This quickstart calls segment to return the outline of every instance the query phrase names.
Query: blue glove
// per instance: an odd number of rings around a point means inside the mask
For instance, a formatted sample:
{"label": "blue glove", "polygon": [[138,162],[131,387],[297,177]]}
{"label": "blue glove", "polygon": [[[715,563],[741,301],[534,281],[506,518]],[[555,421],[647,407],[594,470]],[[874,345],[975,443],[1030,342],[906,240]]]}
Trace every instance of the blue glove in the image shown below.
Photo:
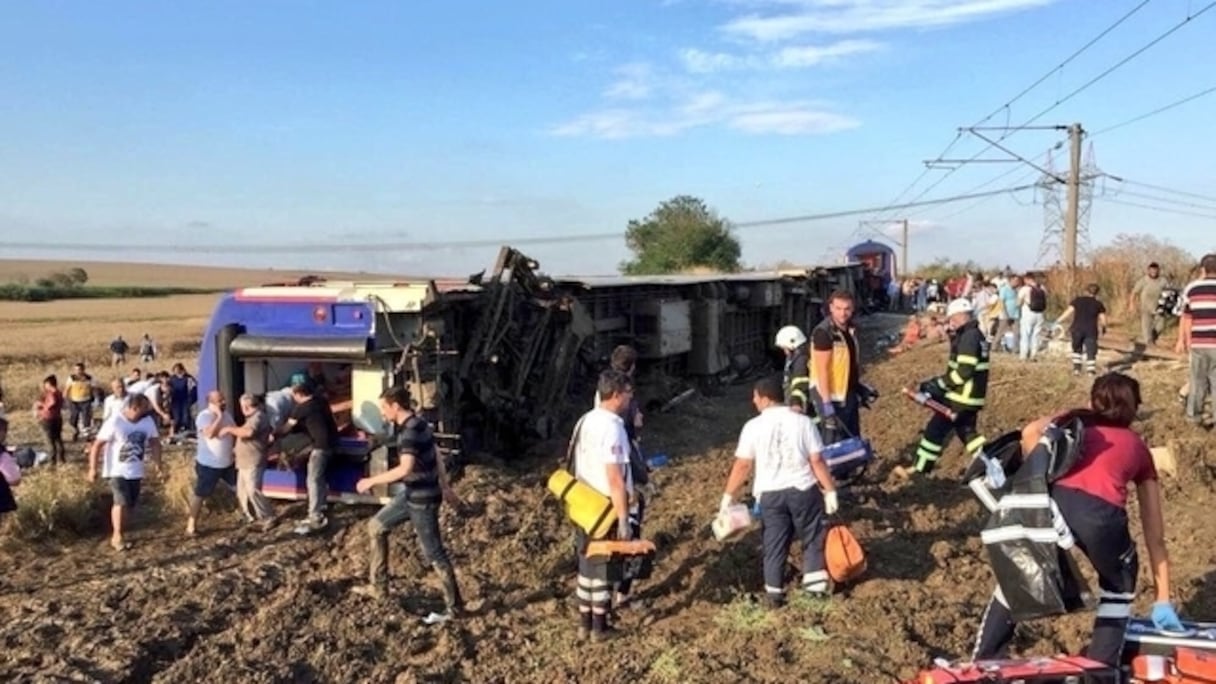
{"label": "blue glove", "polygon": [[1159,630],[1175,632],[1185,631],[1180,620],[1172,605],[1168,601],[1154,602],[1151,613],[1151,617],[1154,627]]}

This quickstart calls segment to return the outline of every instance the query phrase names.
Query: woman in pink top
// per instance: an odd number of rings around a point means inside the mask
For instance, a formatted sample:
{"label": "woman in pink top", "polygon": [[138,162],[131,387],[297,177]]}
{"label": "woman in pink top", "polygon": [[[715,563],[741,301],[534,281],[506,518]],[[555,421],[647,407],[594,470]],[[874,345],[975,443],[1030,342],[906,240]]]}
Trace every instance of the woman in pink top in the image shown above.
{"label": "woman in pink top", "polygon": [[[1062,424],[1079,416],[1084,426],[1079,455],[1072,469],[1052,484],[1050,495],[1076,540],[1076,545],[1091,562],[1098,576],[1100,592],[1093,635],[1086,656],[1119,667],[1125,633],[1135,596],[1139,559],[1136,545],[1130,534],[1126,507],[1128,486],[1135,484],[1140,517],[1156,590],[1151,618],[1158,629],[1181,629],[1180,621],[1170,601],[1169,564],[1165,543],[1161,493],[1151,453],[1140,436],[1130,428],[1141,405],[1140,385],[1135,379],[1117,372],[1095,378],[1088,407],[1038,419],[1023,430],[1022,453],[1029,453],[1038,442],[1049,423]],[[985,613],[975,654],[976,660],[1002,657],[1015,632],[1008,608],[994,599]]]}

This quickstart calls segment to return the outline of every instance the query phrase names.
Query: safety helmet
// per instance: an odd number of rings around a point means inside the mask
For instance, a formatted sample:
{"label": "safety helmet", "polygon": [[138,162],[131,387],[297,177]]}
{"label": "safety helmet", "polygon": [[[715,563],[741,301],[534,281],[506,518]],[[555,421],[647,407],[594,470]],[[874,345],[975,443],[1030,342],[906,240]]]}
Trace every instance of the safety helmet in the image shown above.
{"label": "safety helmet", "polygon": [[971,314],[973,311],[973,306],[971,300],[964,298],[959,298],[951,301],[947,306],[946,315],[949,317],[962,313]]}
{"label": "safety helmet", "polygon": [[799,327],[792,325],[788,325],[780,329],[776,335],[774,345],[786,350],[793,350],[806,343],[808,339]]}

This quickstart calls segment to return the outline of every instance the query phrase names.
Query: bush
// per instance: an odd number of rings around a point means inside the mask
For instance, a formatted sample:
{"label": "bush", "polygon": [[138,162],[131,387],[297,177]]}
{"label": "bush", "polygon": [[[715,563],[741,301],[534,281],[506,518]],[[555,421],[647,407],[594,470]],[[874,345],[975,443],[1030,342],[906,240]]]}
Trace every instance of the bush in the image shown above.
{"label": "bush", "polygon": [[1100,287],[1099,299],[1104,302],[1111,317],[1122,321],[1127,312],[1126,305],[1136,282],[1144,273],[1149,263],[1156,262],[1160,265],[1162,275],[1179,288],[1187,282],[1198,261],[1193,254],[1168,242],[1149,235],[1137,235],[1119,234],[1111,244],[1096,248],[1091,253],[1088,265],[1077,268],[1071,275],[1066,269],[1056,268],[1048,272],[1046,285],[1049,292],[1049,312],[1060,313],[1088,284],[1095,283]]}
{"label": "bush", "polygon": [[214,294],[220,290],[170,287],[144,287],[130,286],[86,287],[69,281],[67,275],[55,274],[64,278],[40,278],[32,285],[11,282],[0,285],[0,300],[11,301],[41,302],[62,299],[117,299],[163,297],[186,294]]}

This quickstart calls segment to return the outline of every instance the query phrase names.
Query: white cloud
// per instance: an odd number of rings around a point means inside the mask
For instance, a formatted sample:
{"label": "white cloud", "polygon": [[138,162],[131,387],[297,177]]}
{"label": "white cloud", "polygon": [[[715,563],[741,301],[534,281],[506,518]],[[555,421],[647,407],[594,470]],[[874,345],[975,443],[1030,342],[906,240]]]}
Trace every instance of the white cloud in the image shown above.
{"label": "white cloud", "polygon": [[823,46],[817,46],[809,45],[784,47],[772,56],[772,63],[776,66],[784,68],[803,68],[815,66],[833,61],[844,57],[877,51],[881,48],[881,44],[868,40],[847,40]]}
{"label": "white cloud", "polygon": [[636,62],[620,66],[615,71],[617,78],[604,92],[604,96],[611,99],[638,100],[645,99],[650,96],[654,88],[654,76],[652,67],[648,63],[640,62]]}
{"label": "white cloud", "polygon": [[853,129],[860,126],[860,122],[855,119],[835,113],[817,110],[797,103],[750,104],[730,115],[727,124],[733,129],[753,134],[805,135],[830,133]]}
{"label": "white cloud", "polygon": [[678,58],[685,69],[692,74],[706,74],[747,69],[753,70],[772,69],[793,69],[814,67],[837,61],[844,57],[873,52],[883,48],[880,43],[870,40],[845,40],[824,45],[793,45],[784,47],[766,54],[734,54],[722,52],[711,52],[695,48],[686,48],[678,52]]}
{"label": "white cloud", "polygon": [[747,134],[758,135],[805,135],[830,133],[857,128],[861,123],[852,118],[818,108],[811,102],[733,102],[720,92],[709,91],[694,94],[676,103],[647,110],[611,108],[585,114],[552,129],[550,133],[563,137],[588,137],[611,140],[644,137],[662,137],[675,135],[694,129],[719,125]]}
{"label": "white cloud", "polygon": [[807,34],[850,34],[908,28],[925,28],[949,26],[1048,5],[1059,0],[749,0],[734,3],[777,10],[764,14],[753,12],[731,20],[720,28],[729,35],[764,42],[786,41]]}

